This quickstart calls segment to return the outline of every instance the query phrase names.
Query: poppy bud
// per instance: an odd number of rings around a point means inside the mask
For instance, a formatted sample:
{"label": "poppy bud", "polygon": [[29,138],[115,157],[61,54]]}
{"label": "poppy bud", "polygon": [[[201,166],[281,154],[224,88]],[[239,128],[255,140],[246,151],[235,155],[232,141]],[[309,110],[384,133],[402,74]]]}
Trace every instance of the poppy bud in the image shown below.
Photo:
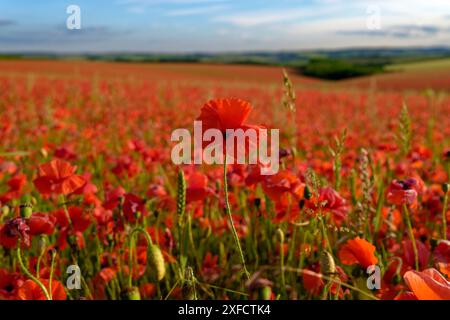
{"label": "poppy bud", "polygon": [[163,279],[165,275],[165,265],[163,256],[159,246],[152,244],[149,248],[149,261],[150,265],[155,272],[155,278],[159,281]]}
{"label": "poppy bud", "polygon": [[45,235],[41,235],[39,238],[38,243],[37,245],[39,254],[42,255],[44,254],[46,249],[47,243],[47,237]]}
{"label": "poppy bud", "polygon": [[75,235],[70,235],[67,237],[67,241],[72,251],[76,251],[78,250],[77,245],[77,239]]}
{"label": "poppy bud", "polygon": [[114,242],[114,236],[111,234],[107,234],[106,238],[109,245],[112,245]]}
{"label": "poppy bud", "polygon": [[136,220],[140,220],[140,218],[142,215],[140,211],[136,211],[134,215],[134,217]]}
{"label": "poppy bud", "polygon": [[290,156],[291,154],[291,150],[283,148],[282,147],[279,151],[279,157],[280,159],[286,157]]}
{"label": "poppy bud", "polygon": [[260,288],[259,287],[258,299],[263,300],[271,300],[272,294],[272,288],[269,286],[264,286]]}
{"label": "poppy bud", "polygon": [[261,277],[261,271],[258,271],[253,274],[251,278],[247,281],[246,286],[247,287],[251,297],[254,298],[258,299],[269,300],[272,296],[272,291],[271,286],[272,288],[273,283],[267,279]]}
{"label": "poppy bud", "polygon": [[450,160],[450,150],[447,150],[444,152],[444,156],[445,160]]}
{"label": "poppy bud", "polygon": [[261,199],[259,198],[255,198],[254,200],[254,204],[257,209],[259,210],[261,205]]}
{"label": "poppy bud", "polygon": [[29,218],[32,214],[32,205],[29,203],[24,204],[20,205],[20,214],[22,218]]}
{"label": "poppy bud", "polygon": [[442,189],[445,194],[449,191],[450,187],[450,184],[449,183],[445,183],[442,185]]}
{"label": "poppy bud", "polygon": [[299,202],[299,209],[303,209],[305,204],[304,198],[303,200],[302,198]]}
{"label": "poppy bud", "polygon": [[10,210],[9,206],[5,205],[4,207],[3,205],[1,212],[2,210],[2,212],[1,216],[5,216],[4,217],[9,215],[10,211]]}
{"label": "poppy bud", "polygon": [[430,245],[432,250],[434,250],[434,247],[435,249],[438,244],[439,244],[437,239],[432,239],[434,238],[430,239]]}
{"label": "poppy bud", "polygon": [[336,265],[332,255],[327,251],[323,251],[321,255],[320,262],[321,273],[327,275],[336,273]]}
{"label": "poppy bud", "polygon": [[312,196],[312,194],[308,186],[305,186],[304,193],[304,197],[306,200],[310,200]]}
{"label": "poppy bud", "polygon": [[358,278],[362,276],[363,275],[363,271],[361,267],[359,266],[355,266],[352,271],[351,273],[354,278]]}
{"label": "poppy bud", "polygon": [[394,277],[392,278],[392,282],[395,286],[396,285],[400,283],[402,283],[403,279],[401,275],[397,273],[396,273]]}
{"label": "poppy bud", "polygon": [[130,288],[126,288],[121,294],[123,300],[141,300],[140,292],[138,287],[132,287]]}

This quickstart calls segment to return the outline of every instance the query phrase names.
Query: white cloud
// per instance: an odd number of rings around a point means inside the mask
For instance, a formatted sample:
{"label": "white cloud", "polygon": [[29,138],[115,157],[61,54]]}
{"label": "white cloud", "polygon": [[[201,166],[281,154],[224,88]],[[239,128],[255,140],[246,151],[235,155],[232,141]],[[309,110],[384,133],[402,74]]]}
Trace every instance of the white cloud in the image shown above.
{"label": "white cloud", "polygon": [[[384,0],[361,0],[350,3],[337,0],[317,0],[321,5],[310,6],[299,9],[298,7],[272,11],[266,10],[234,13],[215,17],[214,21],[233,27],[237,32],[244,30],[260,43],[265,43],[267,47],[289,49],[329,48],[353,46],[440,45],[448,44],[445,40],[450,38],[450,21],[447,16],[450,11],[450,0],[431,0],[427,1],[407,0],[388,1]],[[368,5],[379,5],[380,13],[381,31],[370,33],[367,27],[367,20],[369,16],[366,10]]]}
{"label": "white cloud", "polygon": [[214,21],[228,23],[238,27],[253,27],[263,25],[270,25],[283,24],[288,22],[305,20],[308,19],[319,19],[336,11],[336,8],[332,6],[328,6],[317,10],[309,8],[300,9],[298,8],[289,8],[281,10],[267,10],[255,11],[244,13],[231,14],[218,16],[213,19]]}

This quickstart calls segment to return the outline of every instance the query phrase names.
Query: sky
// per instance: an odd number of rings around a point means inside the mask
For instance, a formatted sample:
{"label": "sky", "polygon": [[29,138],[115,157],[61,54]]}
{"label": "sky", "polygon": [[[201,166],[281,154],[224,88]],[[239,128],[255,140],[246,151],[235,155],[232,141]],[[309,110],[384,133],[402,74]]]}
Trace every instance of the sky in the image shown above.
{"label": "sky", "polygon": [[[56,52],[63,53],[140,52],[167,53],[267,51],[326,49],[357,47],[450,46],[450,0],[244,0],[39,0],[0,0],[0,52]],[[70,15],[66,12],[68,5],[77,5],[80,9],[80,29],[68,30],[66,23]]]}

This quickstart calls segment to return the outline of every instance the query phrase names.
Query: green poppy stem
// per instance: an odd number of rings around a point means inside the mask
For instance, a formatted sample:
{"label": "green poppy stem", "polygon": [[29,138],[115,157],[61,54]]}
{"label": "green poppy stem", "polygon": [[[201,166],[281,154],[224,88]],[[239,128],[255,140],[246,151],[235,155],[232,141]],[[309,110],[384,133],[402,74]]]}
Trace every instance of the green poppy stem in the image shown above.
{"label": "green poppy stem", "polygon": [[55,262],[56,255],[56,251],[54,249],[52,252],[51,265],[49,281],[49,294],[51,299],[53,299],[52,294],[52,284],[54,272]]}
{"label": "green poppy stem", "polygon": [[147,242],[149,246],[153,245],[153,243],[150,236],[146,230],[140,227],[135,227],[131,232],[129,236],[129,240],[128,244],[129,248],[129,268],[128,283],[128,287],[131,288],[132,286],[132,259],[133,239],[134,235],[138,233],[142,233],[146,239]]}
{"label": "green poppy stem", "polygon": [[410,218],[410,214],[407,206],[404,203],[403,208],[406,222],[413,249],[414,255],[415,265],[415,269],[418,270],[419,270],[419,259],[416,241],[414,235],[412,227],[411,219]]}
{"label": "green poppy stem", "polygon": [[442,219],[443,237],[442,235],[443,240],[447,240],[447,222],[446,215],[448,203],[448,192],[447,188],[444,188],[444,192],[445,192],[443,205],[442,214]]}
{"label": "green poppy stem", "polygon": [[20,246],[19,242],[16,252],[18,261],[21,269],[25,274],[28,277],[33,281],[40,287],[44,294],[47,300],[52,300],[51,296],[49,295],[48,291],[40,280],[33,275],[27,268],[23,262],[21,254]]}
{"label": "green poppy stem", "polygon": [[225,207],[229,220],[231,227],[234,240],[237,248],[240,255],[241,262],[243,266],[243,271],[248,281],[249,278],[250,280],[250,274],[246,267],[244,255],[241,246],[239,238],[234,224],[232,216],[229,202],[228,197],[227,171],[226,157],[226,153],[224,156],[223,175],[224,175],[223,180],[224,186]]}

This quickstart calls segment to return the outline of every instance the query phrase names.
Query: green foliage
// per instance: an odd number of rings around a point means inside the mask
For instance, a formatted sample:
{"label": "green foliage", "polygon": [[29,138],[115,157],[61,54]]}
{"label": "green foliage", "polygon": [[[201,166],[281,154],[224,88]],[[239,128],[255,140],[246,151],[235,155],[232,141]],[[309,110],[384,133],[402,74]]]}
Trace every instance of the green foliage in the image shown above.
{"label": "green foliage", "polygon": [[344,60],[328,59],[311,59],[306,65],[300,68],[301,73],[308,76],[331,80],[337,80],[361,76],[369,75],[382,72],[383,70],[383,65],[379,64],[359,64]]}

